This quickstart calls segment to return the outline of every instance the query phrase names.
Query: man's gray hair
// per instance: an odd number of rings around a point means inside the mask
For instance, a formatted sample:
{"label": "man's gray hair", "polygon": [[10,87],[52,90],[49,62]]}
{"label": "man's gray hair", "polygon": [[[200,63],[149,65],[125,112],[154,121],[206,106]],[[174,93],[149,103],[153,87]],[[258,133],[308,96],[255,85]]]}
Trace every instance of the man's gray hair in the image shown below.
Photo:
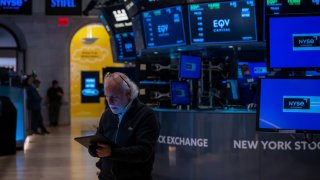
{"label": "man's gray hair", "polygon": [[[118,77],[121,81],[121,87],[122,89],[127,91],[130,90],[131,92],[130,98],[133,99],[135,99],[137,96],[138,98],[139,90],[136,84],[126,75],[120,72],[116,72],[109,74],[109,73],[105,75],[104,79],[104,83],[111,75],[114,79]],[[115,75],[117,76],[114,76]]]}

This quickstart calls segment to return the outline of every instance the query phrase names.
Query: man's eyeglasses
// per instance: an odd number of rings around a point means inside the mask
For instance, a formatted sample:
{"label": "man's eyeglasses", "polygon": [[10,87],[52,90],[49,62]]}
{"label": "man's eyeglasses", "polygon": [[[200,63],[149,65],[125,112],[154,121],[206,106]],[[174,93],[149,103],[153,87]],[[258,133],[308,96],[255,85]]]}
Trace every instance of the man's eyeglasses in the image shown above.
{"label": "man's eyeglasses", "polygon": [[125,80],[126,79],[122,77],[120,73],[113,73],[107,72],[107,75],[106,73],[105,78],[110,77],[116,77],[113,75],[118,75],[126,84],[129,88],[130,89],[131,89],[129,83]]}

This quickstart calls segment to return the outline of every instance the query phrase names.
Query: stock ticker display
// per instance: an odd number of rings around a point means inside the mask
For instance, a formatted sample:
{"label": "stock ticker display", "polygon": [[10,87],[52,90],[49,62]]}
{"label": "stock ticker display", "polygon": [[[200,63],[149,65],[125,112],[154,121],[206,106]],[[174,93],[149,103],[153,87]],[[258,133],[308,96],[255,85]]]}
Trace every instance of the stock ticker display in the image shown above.
{"label": "stock ticker display", "polygon": [[124,32],[126,33],[121,33],[115,34],[115,41],[117,54],[118,60],[134,60],[136,56],[134,38],[134,33],[132,32]]}
{"label": "stock ticker display", "polygon": [[319,14],[320,10],[320,0],[266,0],[265,3],[265,13],[268,15],[272,15],[291,14],[309,13],[318,12]]}
{"label": "stock ticker display", "polygon": [[143,12],[142,16],[145,44],[147,48],[163,47],[170,46],[177,46],[186,44],[185,39],[185,35],[183,19],[182,10],[181,6],[176,6],[172,7],[156,10]]}
{"label": "stock ticker display", "polygon": [[246,1],[216,2],[210,3],[196,4],[192,4],[188,5],[189,19],[190,36],[191,40],[191,44],[221,43],[230,42],[243,42],[256,41],[257,39],[256,27],[255,14],[255,5],[254,0],[248,0]]}

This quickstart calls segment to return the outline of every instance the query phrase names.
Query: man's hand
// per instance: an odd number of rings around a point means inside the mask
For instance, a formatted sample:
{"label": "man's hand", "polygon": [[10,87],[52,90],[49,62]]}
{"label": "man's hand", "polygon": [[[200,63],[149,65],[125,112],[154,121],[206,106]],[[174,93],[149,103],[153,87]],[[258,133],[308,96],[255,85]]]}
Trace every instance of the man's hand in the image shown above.
{"label": "man's hand", "polygon": [[99,146],[96,151],[97,152],[97,156],[101,158],[104,157],[109,157],[111,154],[111,147],[109,145],[105,144],[98,143],[98,147]]}

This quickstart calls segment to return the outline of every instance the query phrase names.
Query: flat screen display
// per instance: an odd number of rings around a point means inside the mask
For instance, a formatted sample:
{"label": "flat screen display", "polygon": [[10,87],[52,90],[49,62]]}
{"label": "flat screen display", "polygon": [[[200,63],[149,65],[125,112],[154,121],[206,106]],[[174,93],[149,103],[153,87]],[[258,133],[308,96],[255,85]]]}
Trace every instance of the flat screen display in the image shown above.
{"label": "flat screen display", "polygon": [[188,83],[184,81],[175,81],[170,83],[171,93],[171,100],[172,104],[177,105],[190,105],[191,101],[190,94],[190,88]]}
{"label": "flat screen display", "polygon": [[100,92],[99,75],[99,71],[82,71],[81,74],[81,103],[99,103],[100,101]]}
{"label": "flat screen display", "polygon": [[145,45],[147,48],[151,48],[171,46],[177,46],[186,44],[185,38],[184,25],[183,19],[182,10],[181,6],[175,6],[173,7],[165,8],[151,11],[143,12],[142,17]]}
{"label": "flat screen display", "polygon": [[197,56],[194,56],[182,55],[180,59],[179,77],[179,78],[194,79],[199,79],[201,74],[201,57]]}
{"label": "flat screen display", "polygon": [[32,0],[0,0],[0,14],[15,15],[31,15],[32,13]]}
{"label": "flat screen display", "polygon": [[290,78],[274,79],[268,78],[270,79],[260,79],[259,84],[260,91],[258,101],[257,126],[258,130],[274,131],[285,130],[308,131],[319,131],[320,129],[320,78],[302,78],[296,79]]}
{"label": "flat screen display", "polygon": [[82,15],[82,1],[76,0],[46,0],[46,15]]}
{"label": "flat screen display", "polygon": [[269,25],[268,32],[269,30],[267,45],[268,67],[272,69],[315,69],[320,67],[320,63],[319,59],[320,55],[320,16],[294,16],[286,17],[274,16],[268,18]]}
{"label": "flat screen display", "polygon": [[230,42],[248,42],[257,40],[256,28],[255,13],[255,4],[254,0],[248,0],[244,1],[217,2],[198,4],[192,4],[188,5],[189,19],[190,36],[191,40],[191,44],[223,43]]}
{"label": "flat screen display", "polygon": [[266,14],[271,15],[277,15],[294,14],[307,13],[311,13],[318,12],[319,14],[320,8],[320,1],[318,0],[291,0],[293,1],[287,0],[265,0],[265,10]]}
{"label": "flat screen display", "polygon": [[126,33],[121,33],[115,34],[115,40],[117,55],[119,61],[132,60],[134,60],[136,57],[135,47],[134,38],[134,33],[132,32],[124,32]]}
{"label": "flat screen display", "polygon": [[241,66],[244,65],[248,65],[250,69],[250,74],[253,78],[257,78],[262,77],[267,75],[267,67],[265,62],[239,62],[238,65],[238,78],[242,78],[243,77],[242,75]]}

